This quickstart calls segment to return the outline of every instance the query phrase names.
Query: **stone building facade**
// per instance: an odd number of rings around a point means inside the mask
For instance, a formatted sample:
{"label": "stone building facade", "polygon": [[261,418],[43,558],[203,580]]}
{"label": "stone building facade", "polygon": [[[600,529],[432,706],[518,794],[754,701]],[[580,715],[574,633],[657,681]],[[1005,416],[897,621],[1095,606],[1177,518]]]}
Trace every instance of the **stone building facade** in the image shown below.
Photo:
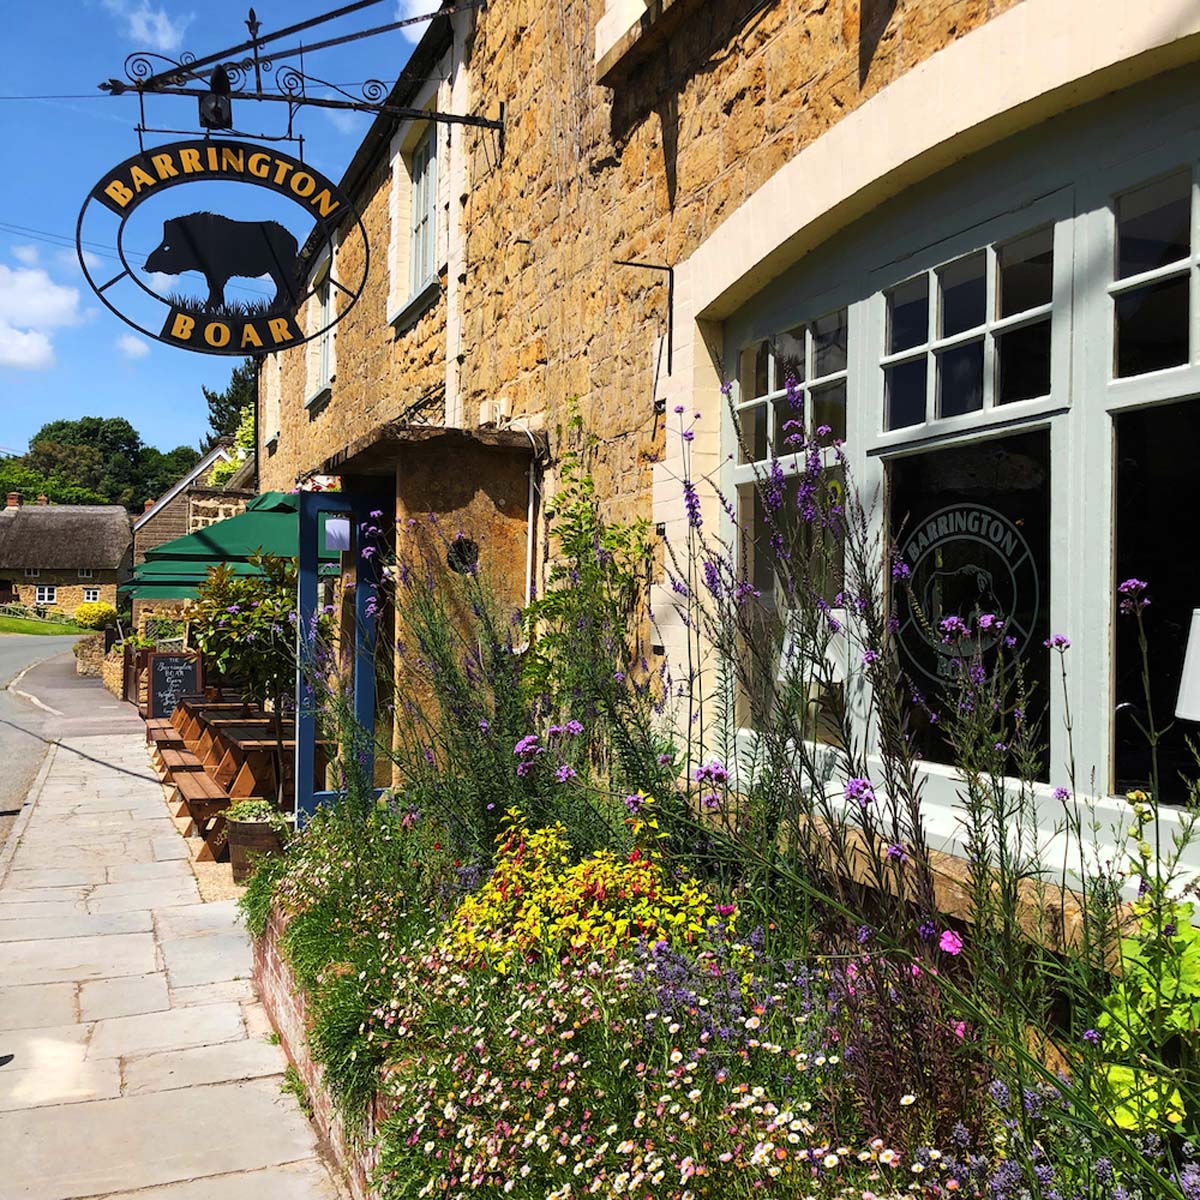
{"label": "stone building facade", "polygon": [[130,517],[122,506],[52,505],[40,496],[36,504],[24,504],[20,493],[9,493],[5,508],[0,511],[0,603],[13,603],[69,616],[83,602],[104,602],[117,606],[118,586],[129,576],[131,551]]}
{"label": "stone building facade", "polygon": [[[1139,506],[1115,469],[1173,441],[1164,406],[1200,393],[1193,293],[1200,285],[1200,250],[1188,232],[1200,218],[1200,145],[1196,144],[1200,10],[1184,0],[801,0],[499,0],[433,22],[391,98],[398,105],[505,118],[504,135],[454,124],[377,119],[343,179],[360,209],[373,254],[365,292],[326,342],[268,358],[259,387],[262,485],[286,490],[321,472],[390,481],[400,517],[423,507],[420,462],[431,487],[465,467],[464,445],[527,457],[532,498],[523,522],[535,577],[546,570],[542,517],[576,410],[593,440],[589,470],[611,518],[643,517],[678,545],[688,531],[681,479],[717,482],[738,514],[727,518],[714,492],[701,497],[705,528],[729,534],[753,525],[753,469],[769,459],[771,405],[781,396],[784,363],[800,360],[806,399],[832,413],[859,487],[878,497],[881,532],[896,494],[928,508],[940,450],[1016,458],[1041,481],[1046,545],[1029,547],[1038,569],[1029,631],[1066,626],[1093,651],[1066,694],[1105,800],[1135,774],[1110,708],[1087,703],[1126,686],[1108,582],[1149,534],[1133,531]],[[662,580],[652,602],[668,656],[687,643]],[[746,419],[762,420],[763,448],[747,457],[734,435],[723,385]],[[1066,761],[1058,698],[1049,708],[1050,762]],[[931,767],[928,796],[948,814],[954,783]],[[332,266],[350,277],[361,250],[347,229]],[[512,594],[535,581],[509,555]],[[414,269],[432,235],[433,273]],[[477,497],[491,468],[472,457]],[[933,831],[954,845],[950,817]],[[1163,655],[1182,657],[1177,629]],[[427,193],[429,147],[438,169]],[[679,411],[692,437],[678,437]]]}

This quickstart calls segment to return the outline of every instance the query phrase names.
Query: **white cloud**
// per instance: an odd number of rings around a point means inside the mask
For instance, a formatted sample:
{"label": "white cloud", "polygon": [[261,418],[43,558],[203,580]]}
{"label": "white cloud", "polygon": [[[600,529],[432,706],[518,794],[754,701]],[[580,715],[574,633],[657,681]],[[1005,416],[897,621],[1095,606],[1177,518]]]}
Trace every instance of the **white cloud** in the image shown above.
{"label": "white cloud", "polygon": [[181,45],[184,34],[194,15],[190,13],[172,18],[163,7],[153,8],[148,0],[102,0],[104,8],[124,25],[124,34],[135,44],[134,49],[146,49],[164,52],[176,50]]}
{"label": "white cloud", "polygon": [[136,360],[146,357],[150,351],[150,345],[143,339],[131,334],[122,334],[115,342],[116,349],[127,359]]}
{"label": "white cloud", "polygon": [[[63,249],[55,253],[54,258],[57,264],[62,268],[72,272],[79,270],[79,257],[77,251],[70,249]],[[105,260],[99,255],[88,250],[84,250],[83,254],[84,260],[89,270],[94,274],[102,268]]]}
{"label": "white cloud", "polygon": [[0,263],[0,365],[29,369],[44,369],[52,365],[54,360],[51,332],[58,328],[79,323],[82,318],[79,308],[80,294],[77,289],[55,283],[44,269],[32,267],[12,268]]}
{"label": "white cloud", "polygon": [[20,244],[12,247],[12,254],[15,259],[26,266],[36,266],[39,260],[39,252],[37,247],[31,244]]}
{"label": "white cloud", "polygon": [[[395,12],[395,19],[400,20],[429,13],[438,7],[437,0],[397,0]],[[404,27],[402,32],[409,41],[416,43],[421,39],[428,27],[428,21]]]}
{"label": "white cloud", "polygon": [[48,369],[55,362],[52,342],[46,334],[41,331],[16,329],[0,318],[0,366],[34,370]]}
{"label": "white cloud", "polygon": [[351,111],[332,109],[323,110],[326,117],[338,132],[344,135],[361,134],[365,129],[366,120],[365,115]]}
{"label": "white cloud", "polygon": [[147,272],[144,281],[150,290],[160,296],[165,296],[171,293],[177,287],[179,277],[175,275],[170,275],[160,272]]}

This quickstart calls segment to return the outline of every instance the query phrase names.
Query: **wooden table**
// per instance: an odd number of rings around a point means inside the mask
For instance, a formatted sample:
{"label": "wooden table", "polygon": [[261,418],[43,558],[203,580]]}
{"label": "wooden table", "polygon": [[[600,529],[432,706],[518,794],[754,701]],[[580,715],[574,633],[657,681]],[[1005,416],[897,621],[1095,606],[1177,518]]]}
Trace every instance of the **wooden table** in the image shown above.
{"label": "wooden table", "polygon": [[[224,730],[234,728],[252,728],[258,730],[274,730],[274,725],[272,716],[242,716],[238,715],[214,716],[202,714],[195,740],[188,742],[189,747],[205,764],[206,768],[210,770],[216,766],[224,752],[220,742],[220,737]],[[292,733],[295,727],[286,721],[283,729],[286,735]]]}
{"label": "wooden table", "polygon": [[222,725],[215,733],[213,757],[217,763],[211,770],[213,777],[235,800],[247,797],[273,797],[278,790],[275,762],[276,751],[281,751],[283,758],[283,778],[286,791],[290,785],[296,745],[294,724],[286,723],[279,741],[273,726],[254,723]]}
{"label": "wooden table", "polygon": [[260,711],[257,706],[238,701],[209,701],[200,696],[182,698],[171,719],[187,742],[194,742],[199,740],[204,722],[207,717],[217,718],[221,716],[252,718]]}

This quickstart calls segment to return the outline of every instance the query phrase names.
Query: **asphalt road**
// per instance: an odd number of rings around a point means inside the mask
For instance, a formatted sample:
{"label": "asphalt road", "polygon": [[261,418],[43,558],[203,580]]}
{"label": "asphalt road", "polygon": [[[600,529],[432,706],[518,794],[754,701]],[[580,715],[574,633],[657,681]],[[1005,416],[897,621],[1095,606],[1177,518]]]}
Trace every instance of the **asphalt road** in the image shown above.
{"label": "asphalt road", "polygon": [[[0,845],[4,840],[50,745],[61,738],[128,731],[141,727],[134,709],[111,696],[97,680],[77,677],[71,648],[76,636],[53,636],[0,634]],[[34,704],[28,697],[35,697],[42,705]]]}

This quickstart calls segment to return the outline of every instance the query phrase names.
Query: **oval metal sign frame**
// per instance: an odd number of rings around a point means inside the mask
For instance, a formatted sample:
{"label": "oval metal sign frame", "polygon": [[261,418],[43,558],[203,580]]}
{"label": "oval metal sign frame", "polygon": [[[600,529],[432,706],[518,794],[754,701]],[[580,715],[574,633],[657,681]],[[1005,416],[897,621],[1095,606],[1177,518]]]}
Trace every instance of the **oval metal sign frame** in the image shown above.
{"label": "oval metal sign frame", "polygon": [[[195,139],[146,149],[106,173],[87,195],[76,222],[76,247],[80,268],[91,289],[110,312],[139,333],[161,343],[195,352],[223,356],[264,354],[304,344],[331,330],[353,309],[365,287],[370,265],[370,247],[362,215],[338,185],[310,166],[281,151],[243,142],[211,139]],[[226,182],[266,188],[293,201],[312,216],[330,255],[329,283],[347,298],[327,325],[306,334],[296,318],[316,289],[308,286],[301,295],[301,274],[295,273],[295,293],[290,306],[273,307],[260,314],[239,314],[210,308],[198,302],[195,307],[178,305],[147,287],[127,260],[124,244],[125,225],[142,202],[164,191],[190,182]],[[88,266],[83,235],[85,221],[93,203],[120,217],[115,244],[122,271],[99,285]],[[126,314],[105,293],[126,277],[168,310],[165,322],[157,333]],[[333,277],[335,232],[351,216],[363,244],[362,266],[352,287]],[[214,219],[236,225],[278,225],[273,222],[242,222],[216,215]],[[308,268],[300,250],[294,262]],[[230,271],[226,279],[245,277]],[[190,217],[213,217],[205,212]]]}

